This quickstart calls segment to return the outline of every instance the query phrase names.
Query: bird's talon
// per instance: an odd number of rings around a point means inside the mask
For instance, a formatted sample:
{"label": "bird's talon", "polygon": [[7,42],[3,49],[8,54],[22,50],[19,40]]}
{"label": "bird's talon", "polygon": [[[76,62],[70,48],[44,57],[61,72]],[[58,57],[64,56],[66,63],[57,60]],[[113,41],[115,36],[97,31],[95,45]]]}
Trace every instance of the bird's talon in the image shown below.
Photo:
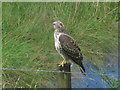
{"label": "bird's talon", "polygon": [[62,67],[68,62],[64,61],[60,63],[59,62],[58,66],[62,66]]}

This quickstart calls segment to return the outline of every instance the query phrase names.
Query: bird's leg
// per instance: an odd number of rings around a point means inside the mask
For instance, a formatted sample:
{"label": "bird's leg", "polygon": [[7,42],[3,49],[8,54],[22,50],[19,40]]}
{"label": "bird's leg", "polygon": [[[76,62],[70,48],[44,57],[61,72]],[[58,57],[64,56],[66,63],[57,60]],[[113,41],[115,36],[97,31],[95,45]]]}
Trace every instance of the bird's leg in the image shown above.
{"label": "bird's leg", "polygon": [[58,66],[62,66],[62,67],[67,63],[66,60],[63,60],[62,62],[58,64]]}

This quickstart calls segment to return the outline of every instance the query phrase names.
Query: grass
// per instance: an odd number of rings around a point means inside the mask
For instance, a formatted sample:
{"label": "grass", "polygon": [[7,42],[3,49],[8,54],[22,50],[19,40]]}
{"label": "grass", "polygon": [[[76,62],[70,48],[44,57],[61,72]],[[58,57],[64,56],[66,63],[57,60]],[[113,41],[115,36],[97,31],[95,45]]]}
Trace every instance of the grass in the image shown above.
{"label": "grass", "polygon": [[[104,63],[107,59],[109,53],[115,53],[113,52],[117,50],[118,33],[117,35],[117,23],[116,25],[118,18],[117,19],[118,4],[116,3],[85,3],[81,2],[77,3],[47,3],[43,2],[39,3],[24,3],[18,2],[14,3],[6,2],[7,3],[2,3],[2,24],[3,36],[2,34],[3,42],[3,47],[2,52],[3,60],[2,60],[4,69],[5,68],[14,68],[31,69],[35,70],[39,69],[48,70],[56,70],[55,66],[57,65],[55,64],[59,62],[63,59],[56,52],[54,48],[54,42],[53,35],[54,31],[52,27],[52,23],[55,21],[59,20],[63,22],[70,33],[70,35],[74,37],[81,49],[84,56],[85,61],[89,60],[95,64],[99,67],[104,64]],[[6,88],[15,87],[35,88],[38,87],[55,87],[52,83],[55,78],[56,78],[54,73],[45,73],[33,72],[11,71],[4,71],[3,74],[3,87],[8,87]]]}
{"label": "grass", "polygon": [[[0,68],[2,68],[2,3],[0,1]],[[0,73],[0,87],[2,87],[2,71],[0,71],[1,75]]]}
{"label": "grass", "polygon": [[[120,80],[119,80],[119,78],[117,79],[115,77],[112,77],[112,76],[111,77],[106,74],[102,69],[98,71],[100,71],[100,73],[94,70],[90,70],[99,75],[108,85],[110,88],[120,88],[120,84],[119,83]],[[100,74],[100,73],[102,73]],[[118,76],[119,77],[119,76]]]}

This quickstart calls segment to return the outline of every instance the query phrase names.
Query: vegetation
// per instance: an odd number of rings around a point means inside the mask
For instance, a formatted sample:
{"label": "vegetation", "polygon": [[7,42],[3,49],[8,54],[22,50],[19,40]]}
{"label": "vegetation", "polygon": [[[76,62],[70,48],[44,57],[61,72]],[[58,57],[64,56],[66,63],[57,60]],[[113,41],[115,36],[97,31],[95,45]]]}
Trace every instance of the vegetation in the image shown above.
{"label": "vegetation", "polygon": [[[3,68],[27,69],[34,70],[56,70],[56,63],[60,62],[62,59],[58,54],[54,48],[54,42],[53,35],[54,31],[52,27],[53,22],[58,20],[62,21],[65,25],[66,29],[69,31],[71,36],[73,36],[79,45],[81,49],[84,56],[85,61],[89,60],[95,64],[99,67],[101,67],[107,59],[109,57],[108,53],[115,53],[113,52],[117,50],[118,41],[117,26],[117,22],[118,4],[116,3],[91,3],[89,2],[85,3],[81,2],[73,3],[67,2],[66,4],[65,2],[61,3],[47,3],[43,2],[37,3],[27,3],[18,2],[14,3],[6,2],[2,4],[2,24],[3,36],[2,34],[3,42],[3,47],[2,51],[3,61],[2,59],[3,64]],[[3,74],[3,87],[7,87],[8,88],[12,87],[16,88],[17,87],[31,88],[44,87],[54,87],[56,86],[52,84],[55,79],[55,73],[32,72],[20,71],[4,71]]]}
{"label": "vegetation", "polygon": [[[117,80],[115,77],[111,77],[109,76],[110,74],[109,75],[104,71],[102,69],[98,70],[101,72],[94,71],[96,70],[91,69],[91,71],[92,71],[99,75],[101,78],[102,79],[107,83],[110,88],[120,88],[119,80],[120,82],[119,78]],[[120,76],[116,76],[118,77]]]}

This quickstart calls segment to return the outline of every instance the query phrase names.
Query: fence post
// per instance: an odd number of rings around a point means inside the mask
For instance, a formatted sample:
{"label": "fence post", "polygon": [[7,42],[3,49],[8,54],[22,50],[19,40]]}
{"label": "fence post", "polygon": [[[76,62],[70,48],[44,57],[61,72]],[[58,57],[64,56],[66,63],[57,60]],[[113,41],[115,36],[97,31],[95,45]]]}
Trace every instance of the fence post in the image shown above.
{"label": "fence post", "polygon": [[59,68],[57,69],[64,72],[62,72],[58,73],[58,88],[69,88],[69,90],[71,89],[71,73],[64,73],[67,72],[71,72],[71,63],[66,63],[63,67],[61,66],[56,66]]}

